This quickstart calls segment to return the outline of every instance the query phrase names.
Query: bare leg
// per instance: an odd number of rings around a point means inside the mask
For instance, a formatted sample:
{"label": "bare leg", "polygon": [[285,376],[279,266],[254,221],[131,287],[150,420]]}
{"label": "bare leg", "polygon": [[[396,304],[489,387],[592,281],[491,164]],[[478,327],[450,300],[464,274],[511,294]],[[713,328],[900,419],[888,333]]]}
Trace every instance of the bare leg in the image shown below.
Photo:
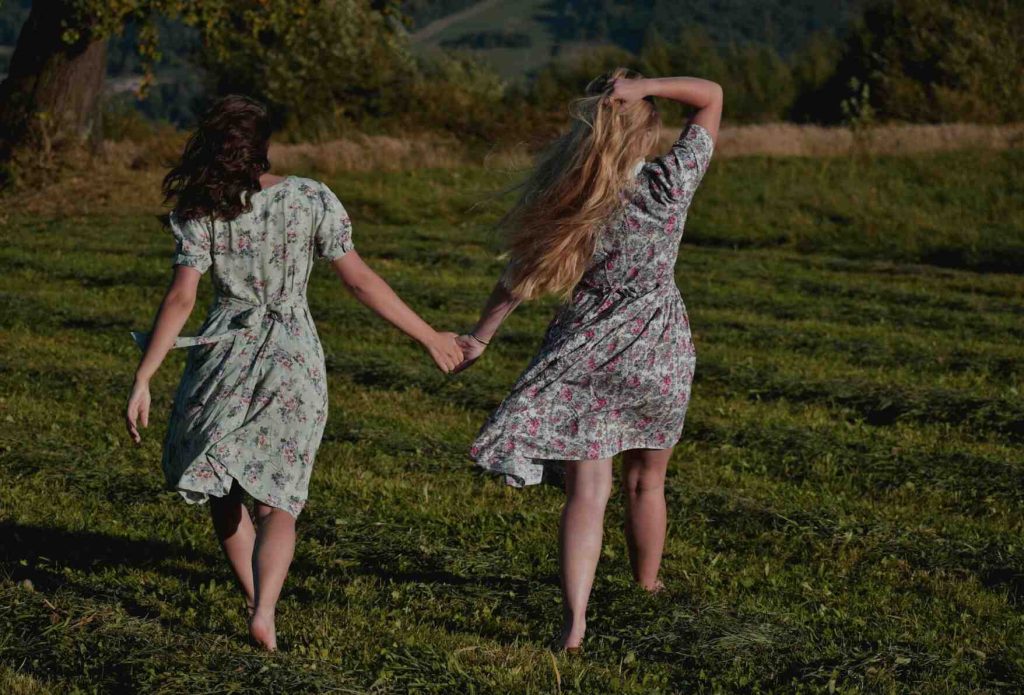
{"label": "bare leg", "polygon": [[667,466],[672,452],[672,448],[659,450],[638,449],[624,452],[622,483],[626,514],[625,529],[630,561],[634,578],[645,589],[652,592],[660,590],[663,586],[658,577],[666,534],[667,517],[664,488]]}
{"label": "bare leg", "polygon": [[612,482],[612,459],[567,462],[565,482],[567,499],[562,513],[559,538],[560,547],[561,577],[564,604],[563,611],[562,648],[573,649],[581,645],[586,629],[586,610],[601,550],[605,508],[610,495]]}
{"label": "bare leg", "polygon": [[241,488],[235,482],[229,493],[222,497],[210,497],[210,511],[215,531],[245,598],[250,614],[255,606],[255,600],[252,561],[256,534],[249,512],[245,505]]}
{"label": "bare leg", "polygon": [[250,634],[253,639],[269,651],[275,651],[277,647],[275,621],[276,606],[293,557],[295,544],[295,519],[285,511],[256,502],[258,525],[255,549],[252,559],[255,577],[256,606],[250,621]]}

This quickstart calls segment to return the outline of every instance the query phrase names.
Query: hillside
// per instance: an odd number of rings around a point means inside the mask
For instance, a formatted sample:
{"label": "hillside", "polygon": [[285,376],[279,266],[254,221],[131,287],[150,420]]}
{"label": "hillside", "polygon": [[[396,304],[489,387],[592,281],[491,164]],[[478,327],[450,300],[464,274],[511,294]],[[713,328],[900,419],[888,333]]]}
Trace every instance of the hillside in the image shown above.
{"label": "hillside", "polygon": [[[412,43],[425,53],[435,49],[464,50],[490,64],[506,79],[521,79],[551,61],[563,59],[591,46],[612,45],[636,52],[653,27],[670,43],[686,28],[700,27],[719,45],[756,43],[770,46],[785,57],[801,47],[811,35],[822,31],[841,34],[863,6],[863,0],[792,0],[654,0],[642,4],[610,0],[583,0],[575,3],[562,0],[482,0],[475,2],[417,0],[404,6],[413,23]],[[441,9],[452,11],[441,15]]]}

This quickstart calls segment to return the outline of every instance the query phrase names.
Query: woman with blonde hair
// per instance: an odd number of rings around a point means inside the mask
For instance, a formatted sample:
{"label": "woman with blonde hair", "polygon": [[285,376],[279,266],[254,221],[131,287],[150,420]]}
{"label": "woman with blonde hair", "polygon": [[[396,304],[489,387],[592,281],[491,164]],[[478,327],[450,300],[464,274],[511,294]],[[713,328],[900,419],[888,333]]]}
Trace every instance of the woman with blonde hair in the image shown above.
{"label": "woman with blonde hair", "polygon": [[[479,358],[505,318],[522,301],[553,292],[565,299],[546,332],[540,351],[481,430],[470,452],[479,466],[504,475],[507,483],[516,487],[540,483],[549,469],[564,470],[566,497],[559,534],[563,615],[561,648],[579,650],[585,634],[586,609],[601,550],[604,512],[612,488],[612,456],[623,453],[622,483],[626,512],[625,528],[634,579],[652,592],[663,587],[658,577],[666,531],[664,481],[671,452],[682,432],[696,359],[686,312],[674,279],[674,267],[689,205],[711,159],[724,99],[718,84],[690,77],[646,79],[621,68],[591,83],[584,98],[574,102],[572,127],[542,157],[501,226],[507,234],[509,265],[491,294],[473,331],[460,337],[467,367]],[[697,110],[668,153],[645,164],[645,157],[657,140],[660,122],[652,97],[672,99]]]}

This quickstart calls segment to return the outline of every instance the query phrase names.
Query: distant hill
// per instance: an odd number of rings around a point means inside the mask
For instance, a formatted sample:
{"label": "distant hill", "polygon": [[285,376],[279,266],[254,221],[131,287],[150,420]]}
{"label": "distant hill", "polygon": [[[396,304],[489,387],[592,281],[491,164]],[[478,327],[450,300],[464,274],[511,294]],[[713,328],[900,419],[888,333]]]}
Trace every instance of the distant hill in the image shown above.
{"label": "distant hill", "polygon": [[625,2],[621,0],[410,0],[404,5],[413,25],[412,41],[422,51],[441,48],[468,51],[489,63],[507,79],[521,79],[551,61],[562,59],[590,46],[614,45],[636,53],[653,27],[667,41],[675,41],[684,29],[698,26],[720,45],[756,43],[768,45],[785,57],[801,47],[812,34],[823,31],[841,34],[858,14],[865,0],[647,0],[643,2]]}

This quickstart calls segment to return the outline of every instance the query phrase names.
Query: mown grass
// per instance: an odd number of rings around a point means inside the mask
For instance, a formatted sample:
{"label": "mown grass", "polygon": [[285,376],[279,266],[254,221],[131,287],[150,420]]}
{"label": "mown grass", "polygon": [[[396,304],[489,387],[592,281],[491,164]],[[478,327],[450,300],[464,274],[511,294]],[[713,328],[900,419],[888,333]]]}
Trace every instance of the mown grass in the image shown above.
{"label": "mown grass", "polygon": [[[570,660],[548,652],[559,621],[555,531],[562,496],[551,488],[514,491],[471,469],[464,452],[476,429],[532,354],[553,306],[547,301],[517,311],[482,364],[456,379],[437,374],[418,350],[343,294],[324,267],[314,277],[309,297],[328,356],[332,410],[280,615],[284,652],[266,657],[244,645],[242,610],[203,511],[160,489],[159,454],[165,415],[183,360],[175,354],[156,380],[155,422],[138,450],[122,434],[121,407],[137,356],[126,331],[147,324],[168,276],[169,243],[149,202],[118,210],[116,191],[100,191],[88,213],[28,216],[7,198],[0,289],[0,691],[16,693],[63,692],[907,692],[940,693],[1017,691],[1024,683],[1024,522],[1024,347],[1024,194],[1020,151],[866,160],[732,160],[716,163],[694,207],[677,274],[695,332],[700,361],[686,433],[674,457],[668,487],[670,527],[662,596],[646,596],[629,582],[618,499],[610,505],[607,544],[597,580],[586,655]],[[487,226],[500,210],[505,173],[469,169],[337,176],[329,180],[356,220],[356,242],[362,253],[430,322],[455,329],[469,325],[500,266]]]}

